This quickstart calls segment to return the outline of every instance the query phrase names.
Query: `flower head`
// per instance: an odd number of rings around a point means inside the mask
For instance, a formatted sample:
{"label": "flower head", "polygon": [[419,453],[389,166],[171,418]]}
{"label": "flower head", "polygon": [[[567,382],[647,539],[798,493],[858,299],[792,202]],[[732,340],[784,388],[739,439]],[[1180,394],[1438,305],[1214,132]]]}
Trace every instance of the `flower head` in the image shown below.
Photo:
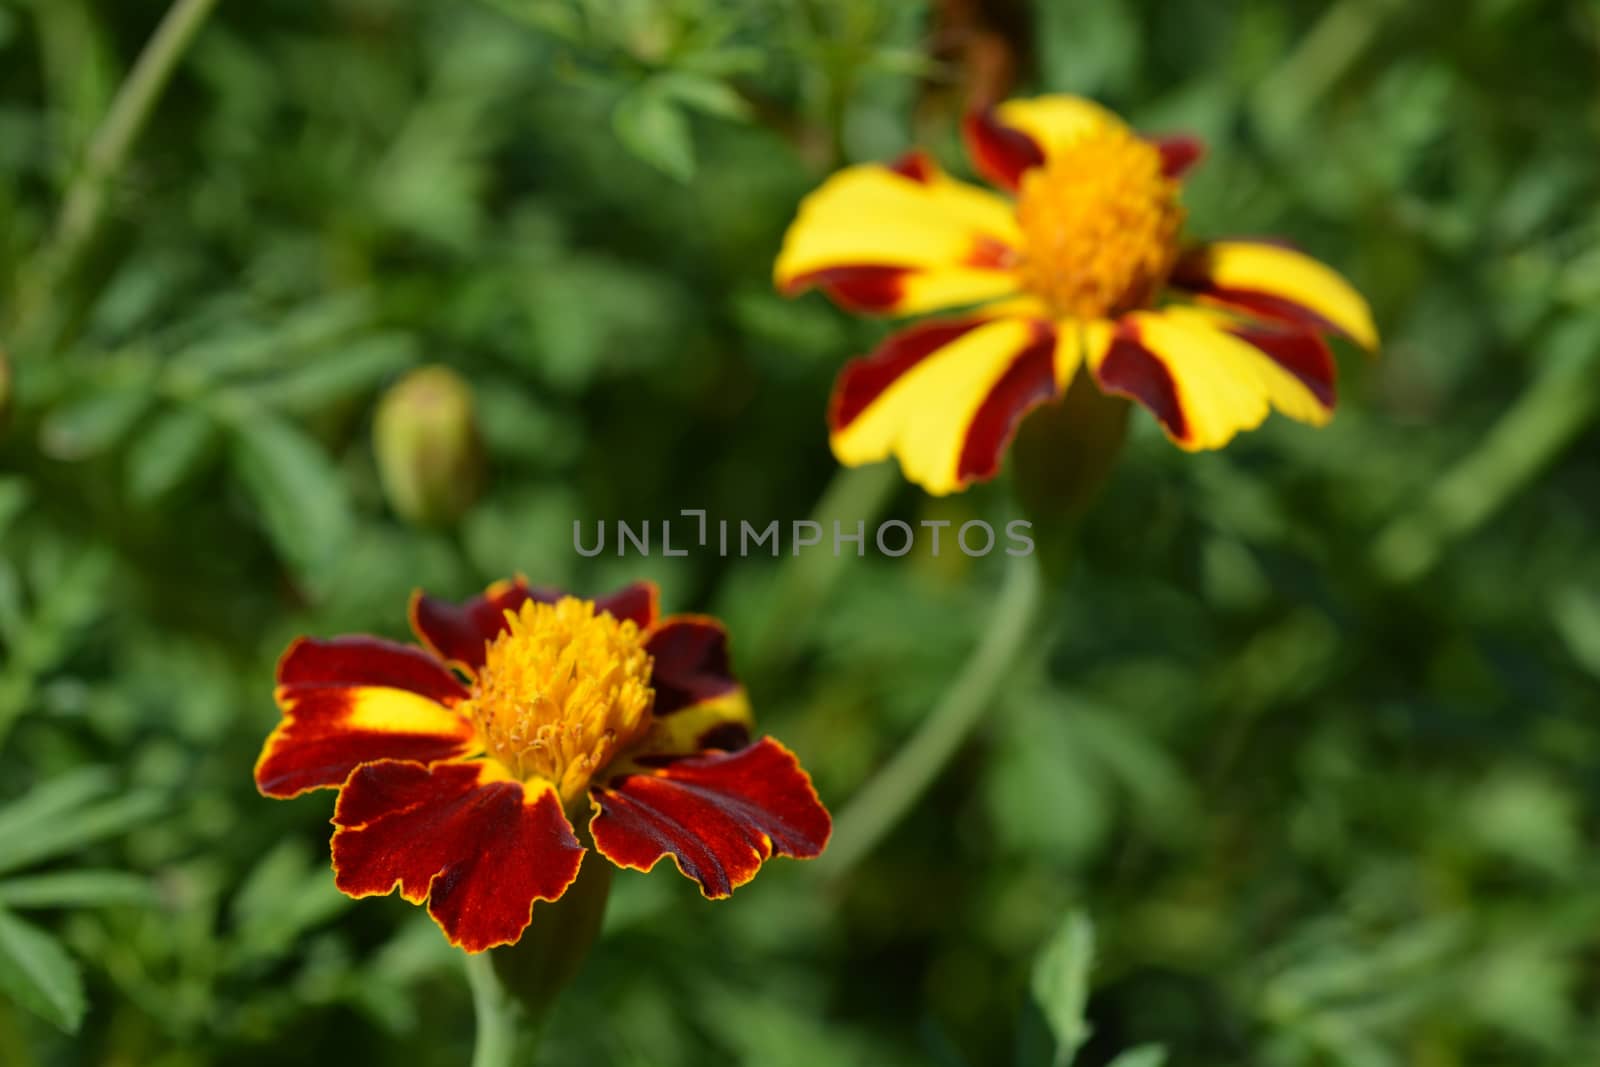
{"label": "flower head", "polygon": [[751,743],[749,702],[730,670],[725,630],[705,616],[658,617],[656,589],[645,582],[593,601],[531,588],[519,580],[499,583],[462,605],[414,595],[410,622],[426,649],[365,636],[295,641],[279,663],[276,696],[284,718],[268,738],[254,772],[260,792],[280,799],[318,788],[338,788],[332,847],[337,887],[354,897],[394,892],[427,908],[452,942],[472,952],[517,941],[530,921],[534,901],[558,899],[575,880],[586,849],[573,824],[587,818],[586,841],[617,866],[647,870],[666,855],[711,898],[727,896],[773,855],[818,856],[831,832],[830,818],[793,754],[770,738]]}
{"label": "flower head", "polygon": [[845,308],[873,314],[911,315],[965,306],[957,316],[927,320],[892,335],[873,354],[849,363],[837,381],[829,415],[833,449],[841,462],[852,466],[897,456],[907,477],[936,495],[994,476],[1019,422],[1034,407],[1060,397],[1084,364],[1102,391],[1130,398],[1152,411],[1171,441],[1188,450],[1215,449],[1263,421],[1271,409],[1318,426],[1332,417],[1336,370],[1324,337],[1334,332],[1372,350],[1378,341],[1369,310],[1359,294],[1329,268],[1281,244],[1243,240],[1185,243],[1181,177],[1203,154],[1195,139],[1143,139],[1109,111],[1079,97],[1045,96],[970,114],[963,129],[976,168],[1011,198],[951,179],[925,155],[916,152],[893,164],[852,166],[833,176],[803,202],[775,266],[775,281],[788,294],[818,286]]}

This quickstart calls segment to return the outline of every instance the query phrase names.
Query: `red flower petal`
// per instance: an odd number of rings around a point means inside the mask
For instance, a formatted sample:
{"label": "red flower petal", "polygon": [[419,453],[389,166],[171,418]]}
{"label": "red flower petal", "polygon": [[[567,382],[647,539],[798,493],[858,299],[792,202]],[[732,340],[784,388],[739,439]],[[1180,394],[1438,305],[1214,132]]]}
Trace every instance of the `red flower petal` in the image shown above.
{"label": "red flower petal", "polygon": [[1190,135],[1172,135],[1148,138],[1161,154],[1163,174],[1170,179],[1180,179],[1199,162],[1203,159],[1206,153],[1205,141]]}
{"label": "red flower petal", "polygon": [[683,758],[663,766],[623,774],[591,790],[599,809],[589,825],[597,850],[619,866],[646,871],[669,853],[682,873],[698,882],[707,898],[725,897],[752,878],[765,860],[776,854],[808,859],[821,853],[831,832],[831,819],[793,753],[768,737],[740,751]]}
{"label": "red flower petal", "polygon": [[830,402],[829,425],[834,430],[844,429],[919,363],[965,334],[987,322],[983,317],[928,320],[892,334],[871,355],[850,360],[838,377]]}
{"label": "red flower petal", "polygon": [[1137,328],[1129,323],[1119,323],[1107,354],[1094,370],[1097,381],[1105,392],[1128,397],[1147,408],[1176,440],[1188,440],[1189,425],[1171,373],[1164,362],[1140,342]]}
{"label": "red flower petal", "polygon": [[1041,325],[1036,328],[1037,339],[1019,354],[987,395],[975,413],[967,430],[957,468],[957,478],[960,482],[989,480],[998,472],[1002,458],[1023,418],[1035,408],[1051,399],[1056,393],[1055,349],[1056,341],[1054,331]]}
{"label": "red flower petal", "polygon": [[679,615],[663,620],[646,638],[645,647],[654,660],[651,683],[655,691],[654,715],[664,716],[728,694],[738,689],[740,685],[733,676],[727,646],[727,632],[722,623],[713,617],[700,615]]}
{"label": "red flower petal", "polygon": [[1226,332],[1251,344],[1302,382],[1319,402],[1331,410],[1336,405],[1337,395],[1336,381],[1337,375],[1336,365],[1328,345],[1319,334],[1261,324],[1240,322],[1226,326]]}
{"label": "red flower petal", "polygon": [[292,644],[279,663],[276,697],[285,717],[268,738],[254,770],[258,788],[267,796],[290,797],[314,788],[339,786],[356,766],[373,760],[406,759],[426,762],[460,756],[476,745],[472,726],[448,706],[468,695],[448,669],[422,650],[375,638],[356,636],[324,641],[301,639]]}
{"label": "red flower petal", "polygon": [[907,267],[868,264],[832,267],[797,275],[785,288],[786,295],[793,295],[812,287],[820,288],[838,305],[844,309],[869,314],[887,313],[896,310],[905,297],[906,280],[915,272]]}
{"label": "red flower petal", "polygon": [[338,889],[353,897],[385,895],[398,888],[405,899],[417,904],[427,899],[429,912],[452,943],[472,953],[517,941],[529,924],[534,901],[557,899],[576,878],[585,850],[578,844],[554,790],[547,787],[533,794],[487,761],[446,763],[428,767],[413,762],[385,761],[363,766],[352,775],[339,796],[334,818],[333,861]]}
{"label": "red flower petal", "polygon": [[998,187],[1013,192],[1020,188],[1022,173],[1045,163],[1044,148],[1025,132],[1001,123],[993,109],[970,111],[964,118],[962,130],[969,156],[980,175]]}
{"label": "red flower petal", "polygon": [[[410,609],[411,626],[416,635],[442,658],[472,672],[482,665],[486,646],[505,628],[504,613],[518,611],[528,599],[552,604],[570,593],[550,587],[531,589],[522,578],[495,582],[485,592],[459,605],[418,592],[413,594]],[[659,592],[653,582],[638,582],[607,596],[593,598],[597,610],[609,612],[621,620],[633,620],[642,630],[654,622],[658,613]]]}
{"label": "red flower petal", "polygon": [[482,665],[486,647],[504,628],[504,612],[517,611],[532,595],[525,581],[519,578],[495,582],[483,593],[459,605],[417,591],[412,596],[409,612],[412,629],[416,636],[443,659],[473,671]]}
{"label": "red flower petal", "polygon": [[[633,583],[612,594],[594,598],[597,611],[608,612],[620,621],[633,621],[641,630],[646,630],[656,622],[659,614],[659,590],[655,583],[646,581]],[[535,592],[535,597],[545,602],[553,602],[568,594],[555,590],[541,590]]]}

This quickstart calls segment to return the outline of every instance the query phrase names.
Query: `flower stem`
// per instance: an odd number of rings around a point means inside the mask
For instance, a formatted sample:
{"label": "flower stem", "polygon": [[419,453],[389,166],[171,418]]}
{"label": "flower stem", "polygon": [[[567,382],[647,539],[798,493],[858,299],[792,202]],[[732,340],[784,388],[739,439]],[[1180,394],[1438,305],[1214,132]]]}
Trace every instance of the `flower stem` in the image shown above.
{"label": "flower stem", "polygon": [[1042,602],[1040,571],[1034,556],[1013,558],[982,639],[944,695],[943,699],[899,752],[856,795],[839,814],[830,848],[817,862],[817,873],[831,881],[844,876],[896,827],[957,752],[991,706],[1000,687],[1012,675],[1018,656],[1035,630]]}
{"label": "flower stem", "polygon": [[71,270],[103,220],[108,187],[122,168],[135,141],[142,132],[178,62],[219,0],[175,0],[118,90],[104,118],[91,137],[82,164],[66,190],[51,241],[41,252],[37,264],[19,302],[18,333],[31,340],[30,331],[38,326],[38,313],[60,282]]}
{"label": "flower stem", "polygon": [[870,528],[900,486],[904,484],[894,463],[880,463],[856,468],[840,467],[822,494],[811,516],[825,539],[814,551],[793,553],[781,565],[749,659],[751,676],[763,677],[782,668],[798,648],[811,619],[854,556],[850,554],[829,552],[824,547],[833,533],[831,522],[841,521],[853,529],[858,520]]}
{"label": "flower stem", "polygon": [[518,1024],[520,1008],[504,988],[496,974],[493,962],[488,952],[465,955],[465,967],[472,994],[476,1026],[476,1039],[471,1067],[513,1067],[518,1064]]}

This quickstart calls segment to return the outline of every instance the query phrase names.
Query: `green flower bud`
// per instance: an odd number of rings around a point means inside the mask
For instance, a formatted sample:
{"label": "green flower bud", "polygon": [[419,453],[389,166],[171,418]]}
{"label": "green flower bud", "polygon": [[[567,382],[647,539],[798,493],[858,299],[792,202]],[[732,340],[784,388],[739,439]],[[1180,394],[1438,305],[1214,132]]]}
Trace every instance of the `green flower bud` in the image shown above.
{"label": "green flower bud", "polygon": [[464,380],[445,366],[434,365],[413,370],[391,387],[379,402],[374,422],[374,448],[380,481],[390,506],[399,516],[417,525],[451,525],[465,513],[479,495],[483,470],[483,451],[470,388]]}
{"label": "green flower bud", "polygon": [[1115,469],[1124,442],[1130,405],[1126,399],[1102,393],[1086,369],[1081,369],[1060,401],[1037,409],[1023,422],[1012,447],[1015,492],[1023,511],[1033,523],[1041,564],[1047,574],[1059,578],[1069,565],[1077,528]]}
{"label": "green flower bud", "polygon": [[[530,924],[517,944],[489,950],[500,983],[536,1023],[543,1018],[560,991],[577,975],[600,931],[610,891],[613,865],[593,850],[582,865],[576,880],[556,901],[535,903]],[[584,832],[585,844],[593,846]]]}

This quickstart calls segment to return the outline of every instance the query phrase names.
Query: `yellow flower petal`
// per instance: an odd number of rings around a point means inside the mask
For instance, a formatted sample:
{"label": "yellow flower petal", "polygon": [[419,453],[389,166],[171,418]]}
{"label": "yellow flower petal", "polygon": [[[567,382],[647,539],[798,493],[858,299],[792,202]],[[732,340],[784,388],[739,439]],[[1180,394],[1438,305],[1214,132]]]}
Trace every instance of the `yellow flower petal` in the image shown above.
{"label": "yellow flower petal", "polygon": [[1116,336],[1095,369],[1102,388],[1139,401],[1156,414],[1169,438],[1188,451],[1222,448],[1238,433],[1259,426],[1273,408],[1300,421],[1322,426],[1331,416],[1331,405],[1323,402],[1306,381],[1241,336],[1222,328],[1223,321],[1193,310],[1177,308],[1128,316],[1119,325]]}
{"label": "yellow flower petal", "polygon": [[1057,393],[1058,368],[1056,331],[1041,322],[1009,318],[996,320],[968,319],[920,324],[889,339],[875,354],[847,365],[836,387],[831,418],[833,451],[842,464],[855,466],[897,456],[905,476],[936,496],[946,494],[993,475],[1022,415]]}
{"label": "yellow flower petal", "polygon": [[775,281],[782,291],[793,293],[813,285],[822,286],[842,304],[857,310],[910,314],[980,302],[1012,294],[1019,284],[1009,265],[1020,238],[1011,204],[982,189],[949,179],[920,156],[915,163],[894,168],[877,165],[854,166],[837,173],[803,201],[775,265]]}
{"label": "yellow flower petal", "polygon": [[1175,271],[1171,284],[1207,299],[1256,316],[1342,333],[1367,350],[1376,350],[1380,340],[1367,303],[1353,287],[1331,268],[1300,252],[1274,244],[1248,241],[1221,241],[1204,245],[1185,257]]}

